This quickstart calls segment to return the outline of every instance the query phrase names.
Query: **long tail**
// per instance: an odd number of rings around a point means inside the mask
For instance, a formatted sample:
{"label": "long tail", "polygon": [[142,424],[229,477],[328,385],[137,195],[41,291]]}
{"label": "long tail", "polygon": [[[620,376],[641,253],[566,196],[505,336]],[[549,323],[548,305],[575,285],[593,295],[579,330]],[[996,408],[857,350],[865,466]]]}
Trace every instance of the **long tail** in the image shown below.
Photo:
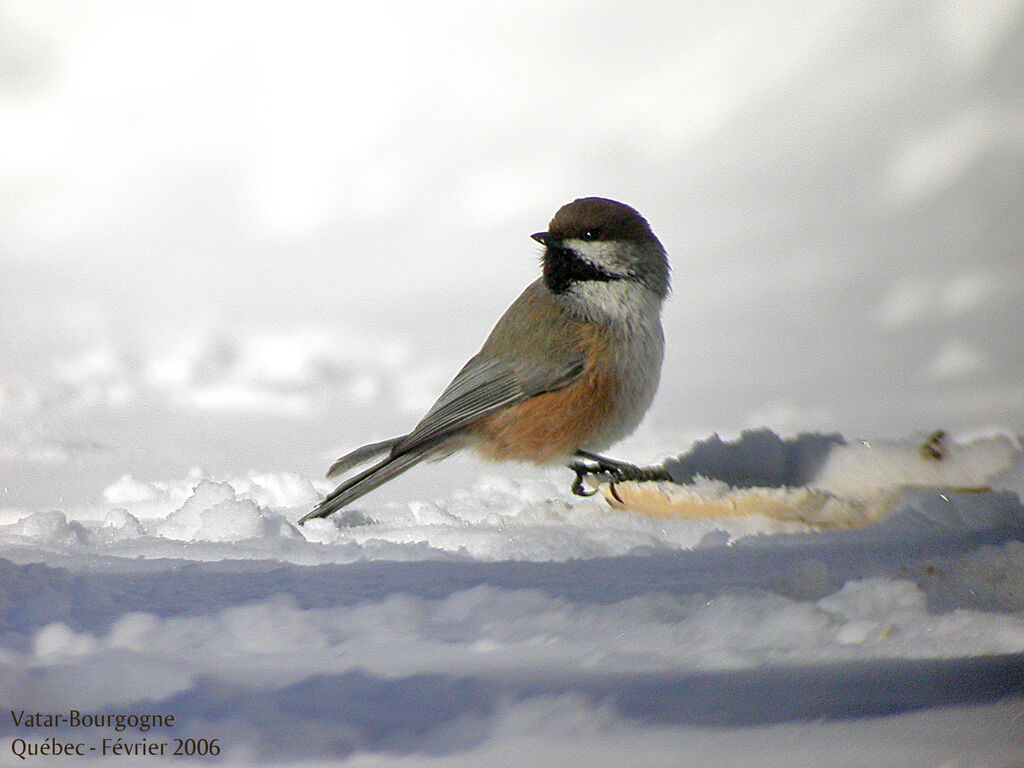
{"label": "long tail", "polygon": [[363,446],[354,450],[338,459],[332,464],[326,474],[327,478],[333,478],[386,452],[390,451],[395,445],[404,440],[407,436],[403,435],[398,437]]}
{"label": "long tail", "polygon": [[343,482],[310,511],[299,520],[300,526],[310,519],[328,516],[358,498],[371,491],[402,473],[421,461],[429,457],[432,451],[428,450],[419,451],[414,450],[397,456],[388,456],[372,466]]}

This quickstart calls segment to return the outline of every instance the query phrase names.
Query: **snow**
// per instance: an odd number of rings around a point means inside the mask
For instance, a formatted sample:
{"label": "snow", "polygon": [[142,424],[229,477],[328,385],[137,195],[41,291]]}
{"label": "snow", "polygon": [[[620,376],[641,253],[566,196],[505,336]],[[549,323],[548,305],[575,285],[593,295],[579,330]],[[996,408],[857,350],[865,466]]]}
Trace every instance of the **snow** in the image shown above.
{"label": "snow", "polygon": [[[1022,3],[655,3],[574,2],[340,6],[301,0],[287,10],[256,4],[66,4],[16,0],[4,4],[0,242],[0,765],[27,764],[11,753],[17,739],[218,739],[222,755],[189,764],[329,766],[638,765],[1011,767],[1024,755],[1024,398],[1022,226]],[[480,343],[501,311],[536,274],[534,233],[563,202],[592,193],[625,200],[646,214],[673,259],[673,295],[663,313],[668,351],[659,395],[639,432],[613,449],[616,458],[669,464],[687,498],[730,506],[744,493],[763,507],[740,517],[656,518],[570,495],[566,470],[485,464],[462,456],[418,467],[328,520],[295,523],[330,487],[322,471],[350,448],[406,432]],[[72,707],[88,714],[173,714],[178,724],[156,732],[17,728],[8,710],[59,713]],[[828,498],[818,515],[773,516],[762,502]],[[181,765],[167,755],[132,758],[142,766]],[[919,450],[938,429],[937,458]],[[100,754],[83,765],[125,765]]]}
{"label": "snow", "polygon": [[[1020,463],[1020,449],[1012,437],[1004,435],[974,441],[967,445],[952,445],[942,451],[941,459],[933,459],[891,441],[865,441],[830,452],[827,461],[820,474],[813,482],[814,486],[840,493],[863,493],[868,489],[899,485],[945,486],[984,488],[1001,475],[1014,470],[1018,473],[1024,470]],[[1007,487],[1008,477],[995,484],[1000,487]]]}
{"label": "snow", "polygon": [[[699,472],[688,493],[715,497],[744,492],[713,478],[724,451],[777,476],[779,456],[825,453],[807,484],[864,496],[895,486],[896,500],[885,516],[858,528],[832,529],[751,514],[740,518],[654,519],[569,495],[563,482],[486,477],[449,498],[363,505],[299,529],[294,522],[318,496],[315,483],[292,473],[253,473],[229,480],[212,480],[198,471],[175,482],[145,482],[123,474],[90,503],[73,510],[8,511],[0,530],[0,699],[29,712],[172,712],[179,724],[172,735],[220,739],[224,764],[309,761],[464,764],[552,742],[545,762],[575,743],[599,765],[615,765],[625,737],[636,743],[634,758],[657,765],[674,739],[685,755],[700,756],[700,743],[772,743],[778,765],[799,755],[825,765],[829,743],[857,745],[877,731],[889,735],[914,722],[958,759],[1002,760],[1022,743],[1010,724],[1024,712],[1024,505],[1007,487],[1019,484],[1024,453],[1008,435],[943,444],[947,459],[924,459],[917,440],[848,443],[818,434],[784,439],[760,430],[733,442],[698,442],[676,462]],[[962,717],[977,736],[952,743],[941,724]],[[4,749],[32,734],[4,723]],[[909,752],[897,750],[879,764],[904,765]]]}

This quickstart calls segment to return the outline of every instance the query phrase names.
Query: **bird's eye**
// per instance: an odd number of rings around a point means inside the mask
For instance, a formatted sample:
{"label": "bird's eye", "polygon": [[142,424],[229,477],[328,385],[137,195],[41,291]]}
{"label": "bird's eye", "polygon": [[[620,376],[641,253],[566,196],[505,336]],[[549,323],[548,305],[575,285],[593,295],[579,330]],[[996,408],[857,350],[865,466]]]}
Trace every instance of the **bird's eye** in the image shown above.
{"label": "bird's eye", "polygon": [[596,228],[592,228],[584,231],[581,238],[585,241],[592,241],[597,239],[600,235],[600,229]]}

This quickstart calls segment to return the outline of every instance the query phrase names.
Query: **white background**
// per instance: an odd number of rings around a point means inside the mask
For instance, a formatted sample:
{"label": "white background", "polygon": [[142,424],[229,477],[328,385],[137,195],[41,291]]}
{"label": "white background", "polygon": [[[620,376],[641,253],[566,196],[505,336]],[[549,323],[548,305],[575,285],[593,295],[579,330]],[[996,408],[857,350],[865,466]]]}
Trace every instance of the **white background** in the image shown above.
{"label": "white background", "polygon": [[635,446],[621,449],[639,460],[683,451],[692,439],[765,425],[783,433],[835,430],[851,438],[1024,429],[1024,262],[1021,258],[1024,180],[1024,7],[1018,2],[588,3],[69,3],[22,0],[3,4],[0,57],[0,462],[19,483],[5,482],[7,503],[59,504],[69,483],[88,496],[127,469],[153,478],[197,464],[214,473],[283,467],[318,474],[336,452],[411,426],[536,271],[537,246],[528,239],[564,203],[580,195],[607,195],[634,205],[649,218],[673,258],[674,294],[664,313],[669,346],[660,394]]}

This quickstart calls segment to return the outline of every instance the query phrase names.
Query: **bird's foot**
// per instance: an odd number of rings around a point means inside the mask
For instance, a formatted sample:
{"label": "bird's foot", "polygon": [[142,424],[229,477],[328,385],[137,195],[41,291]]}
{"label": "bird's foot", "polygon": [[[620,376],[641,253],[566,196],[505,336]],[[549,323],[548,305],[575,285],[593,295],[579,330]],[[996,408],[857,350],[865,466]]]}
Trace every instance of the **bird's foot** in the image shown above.
{"label": "bird's foot", "polygon": [[613,493],[616,497],[614,485],[620,482],[671,481],[671,475],[662,467],[643,467],[602,457],[595,454],[585,454],[586,461],[573,462],[568,466],[576,475],[571,487],[573,494],[586,497],[594,495],[597,491],[587,489],[584,482],[586,477],[593,476],[611,484]]}

